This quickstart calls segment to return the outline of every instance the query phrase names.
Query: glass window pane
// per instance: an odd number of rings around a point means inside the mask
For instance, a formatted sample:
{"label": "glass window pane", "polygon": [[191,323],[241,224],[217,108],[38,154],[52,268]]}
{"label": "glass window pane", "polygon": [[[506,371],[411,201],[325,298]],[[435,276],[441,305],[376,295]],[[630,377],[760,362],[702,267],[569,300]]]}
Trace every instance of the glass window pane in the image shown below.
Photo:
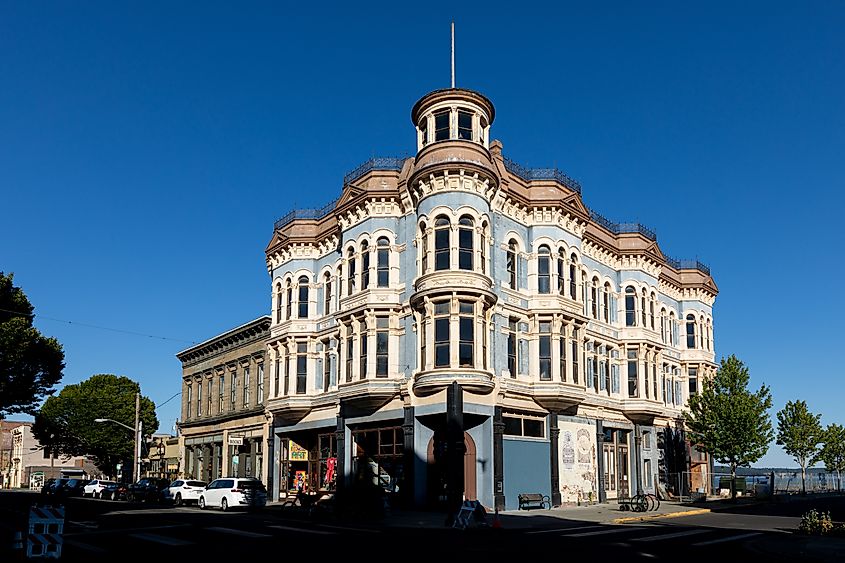
{"label": "glass window pane", "polygon": [[540,420],[525,418],[523,421],[524,435],[532,437],[544,437],[544,422]]}
{"label": "glass window pane", "polygon": [[504,434],[509,435],[522,436],[522,421],[520,418],[507,416],[503,416],[504,428]]}

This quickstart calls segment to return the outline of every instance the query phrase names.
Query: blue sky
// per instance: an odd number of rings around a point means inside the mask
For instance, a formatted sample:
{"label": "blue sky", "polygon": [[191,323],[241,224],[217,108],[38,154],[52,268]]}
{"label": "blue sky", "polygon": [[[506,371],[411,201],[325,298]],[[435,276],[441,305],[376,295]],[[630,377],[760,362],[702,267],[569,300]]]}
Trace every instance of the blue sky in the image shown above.
{"label": "blue sky", "polygon": [[[338,196],[344,173],[372,156],[409,156],[415,148],[409,108],[427,91],[449,86],[449,21],[456,21],[457,85],[485,93],[497,107],[491,137],[502,140],[505,154],[526,166],[558,166],[582,183],[585,202],[614,221],[640,221],[655,230],[662,250],[675,258],[697,258],[710,265],[720,292],[714,309],[717,358],[735,353],[751,370],[753,386],[771,385],[776,411],[790,399],[803,399],[827,422],[845,423],[839,327],[843,314],[841,213],[845,189],[845,6],[840,2],[787,3],[771,2],[494,4],[490,3],[362,4],[201,3],[127,2],[41,3],[2,2],[0,14],[0,270],[11,272],[36,307],[38,329],[61,340],[67,357],[63,384],[77,383],[95,373],[117,373],[141,381],[142,391],[159,404],[180,390],[180,367],[175,352],[270,311],[270,286],[263,253],[275,220],[294,207],[320,206]],[[162,432],[170,429],[180,412],[176,399],[158,409]],[[759,464],[793,465],[775,444]]]}

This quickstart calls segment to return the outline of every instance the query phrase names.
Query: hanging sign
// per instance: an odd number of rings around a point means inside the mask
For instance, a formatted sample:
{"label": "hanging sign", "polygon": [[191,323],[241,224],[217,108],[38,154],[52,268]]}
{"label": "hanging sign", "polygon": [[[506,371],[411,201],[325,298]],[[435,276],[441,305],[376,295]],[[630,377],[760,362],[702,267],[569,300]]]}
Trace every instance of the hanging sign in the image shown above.
{"label": "hanging sign", "polygon": [[241,436],[228,436],[228,439],[227,444],[230,446],[242,446],[243,444],[243,437]]}
{"label": "hanging sign", "polygon": [[289,461],[308,461],[308,451],[292,440],[290,440],[289,455]]}

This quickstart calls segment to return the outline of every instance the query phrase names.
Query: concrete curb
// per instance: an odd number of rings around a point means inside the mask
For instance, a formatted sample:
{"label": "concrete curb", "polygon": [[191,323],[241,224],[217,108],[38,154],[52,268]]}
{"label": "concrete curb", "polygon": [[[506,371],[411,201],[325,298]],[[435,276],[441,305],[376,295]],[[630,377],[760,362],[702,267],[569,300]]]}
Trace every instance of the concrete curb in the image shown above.
{"label": "concrete curb", "polygon": [[683,511],[679,511],[660,514],[638,516],[628,517],[616,518],[611,521],[614,524],[619,524],[632,522],[636,522],[660,519],[673,518],[703,514],[712,512],[710,508],[706,508]]}

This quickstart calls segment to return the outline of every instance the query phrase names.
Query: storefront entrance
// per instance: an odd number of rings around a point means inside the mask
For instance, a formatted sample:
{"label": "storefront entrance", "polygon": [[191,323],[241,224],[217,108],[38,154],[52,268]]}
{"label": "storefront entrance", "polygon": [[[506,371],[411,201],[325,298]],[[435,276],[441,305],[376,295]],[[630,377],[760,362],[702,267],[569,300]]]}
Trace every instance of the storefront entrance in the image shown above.
{"label": "storefront entrance", "polygon": [[621,429],[604,428],[604,441],[602,448],[605,490],[608,499],[625,498],[630,495],[629,474],[629,450],[628,443],[630,431]]}
{"label": "storefront entrance", "polygon": [[[446,494],[447,490],[446,447],[445,432],[436,432],[429,442],[427,454],[427,467],[428,480],[427,493],[429,504],[439,507],[445,504],[447,500]],[[464,500],[477,500],[476,451],[475,441],[465,431],[464,436],[464,461],[463,466]]]}

